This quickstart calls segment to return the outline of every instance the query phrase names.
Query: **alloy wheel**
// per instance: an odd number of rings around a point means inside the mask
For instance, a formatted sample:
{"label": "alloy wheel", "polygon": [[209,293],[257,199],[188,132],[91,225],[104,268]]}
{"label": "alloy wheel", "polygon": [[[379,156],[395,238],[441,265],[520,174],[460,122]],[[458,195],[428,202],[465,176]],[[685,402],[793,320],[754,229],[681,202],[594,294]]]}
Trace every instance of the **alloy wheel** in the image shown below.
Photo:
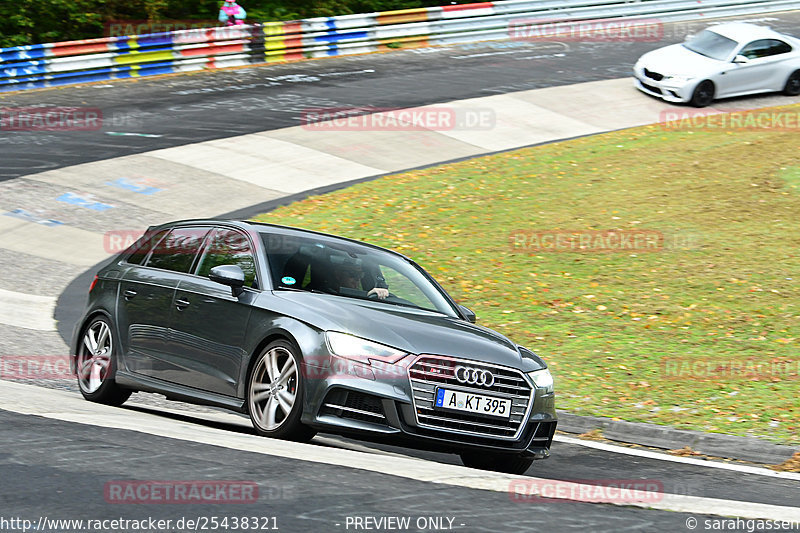
{"label": "alloy wheel", "polygon": [[86,329],[77,359],[77,369],[79,385],[82,391],[89,394],[97,392],[103,384],[109,372],[111,365],[111,356],[113,352],[113,342],[110,328],[108,323],[102,319],[94,322]]}
{"label": "alloy wheel", "polygon": [[254,423],[258,425],[259,429],[266,431],[273,431],[281,427],[289,417],[297,399],[298,383],[298,368],[294,358],[288,350],[281,346],[274,346],[267,350],[257,362],[252,374],[249,391],[249,405]]}

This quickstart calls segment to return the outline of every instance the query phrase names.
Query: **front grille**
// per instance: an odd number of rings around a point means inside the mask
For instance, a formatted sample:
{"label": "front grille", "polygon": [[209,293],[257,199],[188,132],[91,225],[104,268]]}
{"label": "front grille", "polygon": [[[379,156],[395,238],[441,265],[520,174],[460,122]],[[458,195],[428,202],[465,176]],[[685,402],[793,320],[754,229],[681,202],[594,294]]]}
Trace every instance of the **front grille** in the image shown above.
{"label": "front grille", "polygon": [[[414,408],[419,427],[479,436],[510,440],[518,438],[531,406],[534,392],[519,370],[486,363],[435,356],[420,356],[409,369],[409,376],[413,392]],[[506,419],[464,412],[436,409],[433,404],[437,387],[441,387],[471,393],[511,399],[511,416]],[[495,383],[490,387],[462,384],[455,378],[455,368],[460,365],[490,371],[495,379]]]}
{"label": "front grille", "polygon": [[664,75],[656,72],[651,71],[645,68],[644,71],[644,75],[647,77],[652,79],[656,81],[661,81],[664,77]]}

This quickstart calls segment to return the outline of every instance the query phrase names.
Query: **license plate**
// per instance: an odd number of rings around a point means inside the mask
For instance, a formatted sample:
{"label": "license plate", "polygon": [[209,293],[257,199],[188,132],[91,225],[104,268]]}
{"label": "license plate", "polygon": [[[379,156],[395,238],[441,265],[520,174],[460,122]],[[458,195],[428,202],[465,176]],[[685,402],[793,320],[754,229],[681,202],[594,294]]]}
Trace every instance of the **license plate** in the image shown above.
{"label": "license plate", "polygon": [[511,400],[452,390],[437,388],[435,406],[444,409],[450,409],[503,418],[509,418],[511,410]]}

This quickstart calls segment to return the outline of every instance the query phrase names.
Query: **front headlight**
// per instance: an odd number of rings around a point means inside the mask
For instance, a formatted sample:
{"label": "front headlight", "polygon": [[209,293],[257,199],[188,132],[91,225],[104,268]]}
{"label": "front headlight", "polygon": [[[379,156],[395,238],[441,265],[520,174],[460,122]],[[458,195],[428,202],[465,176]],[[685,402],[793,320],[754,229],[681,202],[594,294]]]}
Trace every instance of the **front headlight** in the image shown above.
{"label": "front headlight", "polygon": [[543,390],[545,394],[554,393],[554,381],[552,376],[547,368],[527,373],[537,388]]}
{"label": "front headlight", "polygon": [[694,76],[665,76],[663,81],[668,82],[672,84],[678,85],[682,85],[687,83],[695,78]]}
{"label": "front headlight", "polygon": [[352,335],[338,332],[329,331],[325,334],[328,347],[332,354],[345,358],[354,360],[369,364],[369,359],[376,359],[388,363],[395,363],[404,357],[406,353],[391,347]]}

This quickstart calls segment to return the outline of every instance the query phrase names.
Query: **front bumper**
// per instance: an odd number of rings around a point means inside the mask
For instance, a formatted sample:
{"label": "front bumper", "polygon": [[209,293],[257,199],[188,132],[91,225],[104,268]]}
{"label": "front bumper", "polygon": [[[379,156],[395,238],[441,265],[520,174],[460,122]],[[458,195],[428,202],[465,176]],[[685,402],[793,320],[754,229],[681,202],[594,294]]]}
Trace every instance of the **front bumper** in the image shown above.
{"label": "front bumper", "polygon": [[645,93],[673,103],[685,103],[690,101],[695,84],[694,80],[681,84],[674,83],[668,79],[657,80],[645,75],[644,68],[636,67],[634,70],[634,86],[641,91]]}
{"label": "front bumper", "polygon": [[[311,384],[315,390],[308,390],[311,402],[302,421],[320,431],[355,435],[363,439],[432,450],[457,453],[468,450],[478,450],[519,455],[536,459],[547,458],[557,424],[553,393],[545,394],[530,383],[530,401],[519,408],[520,415],[504,435],[494,419],[454,420],[449,418],[447,413],[437,413],[447,425],[438,427],[430,423],[430,407],[426,407],[420,399],[420,384],[410,379],[409,372],[414,360],[406,360],[379,373],[365,365],[361,368],[354,368],[361,363],[347,363],[351,371],[345,377],[338,372],[324,383],[316,381]],[[483,425],[496,434],[481,434],[475,430]],[[503,393],[483,391],[477,391],[489,395]],[[488,367],[494,367],[485,363],[471,362]]]}

